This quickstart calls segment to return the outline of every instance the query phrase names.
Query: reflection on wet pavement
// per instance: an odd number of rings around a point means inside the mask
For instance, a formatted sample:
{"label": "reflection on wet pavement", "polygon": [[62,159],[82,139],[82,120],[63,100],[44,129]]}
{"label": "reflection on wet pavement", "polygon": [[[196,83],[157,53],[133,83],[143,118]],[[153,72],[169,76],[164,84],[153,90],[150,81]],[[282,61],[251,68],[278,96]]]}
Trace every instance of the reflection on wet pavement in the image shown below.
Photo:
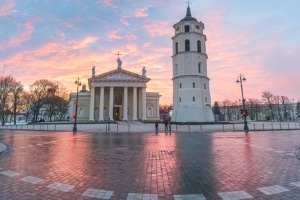
{"label": "reflection on wet pavement", "polygon": [[300,161],[295,158],[294,150],[299,146],[300,137],[297,131],[282,132],[232,133],[212,133],[208,134],[194,133],[86,133],[49,132],[2,131],[0,135],[0,141],[9,145],[13,148],[9,155],[4,158],[0,159],[0,199],[37,199],[41,198],[84,199],[88,198],[109,199],[225,199],[268,198],[271,194],[280,199],[295,197],[300,197],[298,193],[293,192],[300,187],[298,175],[300,168]]}

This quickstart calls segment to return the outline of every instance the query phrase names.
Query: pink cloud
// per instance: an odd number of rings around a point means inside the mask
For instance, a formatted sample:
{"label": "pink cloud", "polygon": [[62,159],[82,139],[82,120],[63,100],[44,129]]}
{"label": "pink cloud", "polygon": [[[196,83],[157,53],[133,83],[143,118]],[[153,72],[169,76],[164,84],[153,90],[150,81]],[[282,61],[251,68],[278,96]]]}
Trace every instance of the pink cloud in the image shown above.
{"label": "pink cloud", "polygon": [[[171,23],[167,21],[163,21],[158,20],[154,21],[146,21],[148,22],[144,23],[144,27],[143,27],[148,33],[151,37],[155,37],[159,36],[166,35],[169,37],[171,37],[174,32],[173,32]],[[171,28],[162,28],[164,27],[169,27]]]}
{"label": "pink cloud", "polygon": [[90,36],[86,36],[83,40],[79,41],[72,42],[73,49],[77,50],[86,48],[87,47],[91,44],[97,42],[99,38],[98,37]]}
{"label": "pink cloud", "polygon": [[148,15],[146,12],[148,8],[140,8],[139,10],[135,11],[135,12],[134,16],[138,18],[141,18],[149,16]]}
{"label": "pink cloud", "polygon": [[0,50],[2,50],[4,49],[18,46],[23,43],[30,39],[32,34],[34,31],[34,22],[32,21],[27,21],[26,23],[19,27],[21,28],[19,29],[13,38],[12,36],[11,39],[9,41],[5,42],[0,45]]}
{"label": "pink cloud", "polygon": [[109,33],[108,32],[107,38],[111,40],[122,39],[122,37],[117,34],[121,31],[119,30],[115,30],[113,31]]}
{"label": "pink cloud", "polygon": [[9,15],[13,12],[14,12],[14,10],[15,4],[13,0],[2,0],[5,2],[2,2],[2,6],[0,6],[0,17],[3,17]]}

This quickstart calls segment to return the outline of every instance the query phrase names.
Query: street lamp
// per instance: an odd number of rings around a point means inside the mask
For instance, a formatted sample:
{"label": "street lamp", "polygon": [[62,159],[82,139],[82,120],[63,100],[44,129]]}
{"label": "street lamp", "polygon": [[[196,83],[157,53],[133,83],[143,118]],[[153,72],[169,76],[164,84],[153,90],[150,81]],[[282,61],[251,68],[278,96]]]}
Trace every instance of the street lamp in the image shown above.
{"label": "street lamp", "polygon": [[246,81],[246,79],[241,73],[237,78],[236,83],[240,83],[242,96],[242,100],[243,110],[242,108],[241,112],[244,118],[244,131],[248,131],[249,129],[247,123],[247,116],[248,114],[246,109],[244,96],[243,91],[243,81]]}
{"label": "street lamp", "polygon": [[78,76],[75,82],[75,83],[77,87],[76,99],[75,114],[74,119],[75,119],[74,121],[73,132],[77,132],[77,116],[78,102],[78,90],[80,85],[81,87],[81,81]]}

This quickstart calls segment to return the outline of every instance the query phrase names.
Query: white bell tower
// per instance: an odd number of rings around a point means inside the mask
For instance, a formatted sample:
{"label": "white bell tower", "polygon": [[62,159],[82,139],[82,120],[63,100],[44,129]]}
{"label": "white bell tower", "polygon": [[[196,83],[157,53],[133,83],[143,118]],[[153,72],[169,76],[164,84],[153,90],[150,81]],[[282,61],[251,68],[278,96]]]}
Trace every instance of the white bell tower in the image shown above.
{"label": "white bell tower", "polygon": [[210,122],[214,121],[211,105],[210,89],[209,84],[209,79],[207,76],[207,58],[205,42],[207,37],[203,33],[204,25],[202,22],[198,22],[197,19],[191,16],[190,8],[188,5],[185,17],[173,26],[175,30],[175,36],[172,37],[173,45],[173,54],[172,58],[173,70],[173,105],[172,122]]}

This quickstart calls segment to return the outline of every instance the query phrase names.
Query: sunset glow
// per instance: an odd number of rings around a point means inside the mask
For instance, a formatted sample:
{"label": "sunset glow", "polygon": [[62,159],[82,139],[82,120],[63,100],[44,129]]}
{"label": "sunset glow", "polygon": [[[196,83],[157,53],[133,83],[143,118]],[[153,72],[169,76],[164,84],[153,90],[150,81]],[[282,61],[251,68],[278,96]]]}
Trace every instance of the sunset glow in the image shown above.
{"label": "sunset glow", "polygon": [[[87,80],[92,74],[92,67],[95,66],[97,75],[117,68],[117,52],[121,52],[122,68],[140,74],[144,65],[147,71],[147,77],[151,79],[147,87],[147,92],[159,92],[161,95],[160,104],[172,104],[172,39],[174,32],[172,26],[184,17],[187,6],[186,1],[172,1],[102,0],[42,1],[2,0],[0,4],[0,64],[1,76],[10,74],[18,81],[27,86],[40,79],[46,79],[58,81],[71,91],[77,90],[74,81],[78,77],[87,85]],[[262,92],[266,90],[278,95],[286,96],[295,101],[300,101],[300,94],[298,90],[300,83],[300,60],[299,13],[300,1],[288,1],[283,4],[280,0],[226,1],[190,0],[191,15],[205,24],[204,32],[207,37],[206,47],[208,56],[208,72],[212,102],[225,100],[238,101],[241,97],[240,87],[235,81],[240,72],[248,79],[244,84],[245,98],[261,99]]]}

